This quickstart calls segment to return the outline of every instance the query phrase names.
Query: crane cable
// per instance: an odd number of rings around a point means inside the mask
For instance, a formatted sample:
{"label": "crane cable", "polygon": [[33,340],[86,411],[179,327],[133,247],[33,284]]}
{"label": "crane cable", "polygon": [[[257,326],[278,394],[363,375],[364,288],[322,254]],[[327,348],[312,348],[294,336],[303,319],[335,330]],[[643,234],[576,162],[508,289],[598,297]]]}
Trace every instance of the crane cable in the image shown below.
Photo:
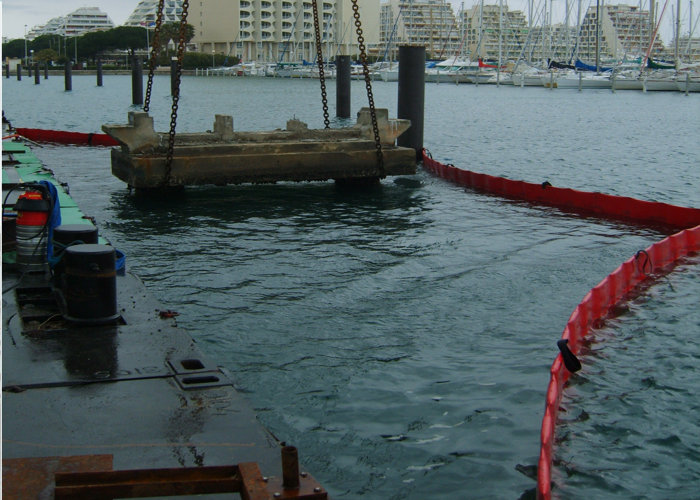
{"label": "crane cable", "polygon": [[323,109],[324,123],[326,129],[330,128],[329,116],[327,98],[322,50],[318,12],[317,0],[312,0],[312,7],[314,24],[317,55],[317,63],[319,71],[319,76]]}
{"label": "crane cable", "polygon": [[174,83],[172,87],[172,106],[168,146],[165,166],[166,170],[162,183],[163,187],[167,186],[170,180],[174,150],[175,134],[178,108],[180,93],[180,85],[182,70],[182,65],[185,46],[185,38],[187,26],[187,20],[189,1],[183,0],[182,7],[182,12],[179,30],[179,42],[177,52],[176,66]]}
{"label": "crane cable", "polygon": [[[146,94],[143,110],[147,113],[149,111],[153,80],[156,64],[160,49],[160,34],[162,23],[164,3],[164,0],[159,0],[157,11],[157,18],[152,42],[151,53],[149,59],[149,69]],[[148,31],[148,26],[145,27]]]}

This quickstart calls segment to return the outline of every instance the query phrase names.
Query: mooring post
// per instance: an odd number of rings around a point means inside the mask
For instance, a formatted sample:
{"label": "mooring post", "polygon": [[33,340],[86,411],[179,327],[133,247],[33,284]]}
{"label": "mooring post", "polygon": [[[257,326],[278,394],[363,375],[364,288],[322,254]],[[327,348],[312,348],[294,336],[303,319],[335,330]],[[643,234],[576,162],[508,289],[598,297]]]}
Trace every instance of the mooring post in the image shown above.
{"label": "mooring post", "polygon": [[20,81],[21,81],[22,77],[22,68],[21,64],[17,64],[16,68],[16,72],[17,80]]}
{"label": "mooring post", "polygon": [[336,117],[349,118],[351,115],[351,59],[349,55],[338,55],[336,59]]}
{"label": "mooring post", "polygon": [[49,62],[45,62],[44,67],[44,79],[47,80],[49,76],[48,63]]}
{"label": "mooring post", "polygon": [[140,57],[134,56],[132,59],[132,104],[137,105],[143,105],[143,81],[141,61]]}
{"label": "mooring post", "polygon": [[5,70],[6,78],[9,79],[10,77],[10,67],[9,63],[5,65]]}
{"label": "mooring post", "polygon": [[97,72],[96,81],[97,86],[103,86],[103,71],[102,62],[101,58],[98,58],[96,64],[97,68]]}
{"label": "mooring post", "polygon": [[64,75],[65,83],[65,91],[71,91],[72,89],[72,61],[66,61],[65,66],[65,77]]}
{"label": "mooring post", "polygon": [[284,446],[281,450],[282,471],[283,479],[283,487],[286,489],[298,489],[300,484],[299,474],[298,453],[297,448],[293,446]]}
{"label": "mooring post", "polygon": [[397,146],[414,148],[418,157],[421,157],[423,145],[425,78],[425,46],[399,46],[399,66],[397,118],[411,120],[411,127],[397,139]]}
{"label": "mooring post", "polygon": [[28,63],[27,66],[27,74],[31,79],[32,73],[32,68],[30,63]]}
{"label": "mooring post", "polygon": [[41,76],[40,74],[39,65],[38,63],[35,63],[34,70],[34,76],[35,82],[34,80],[35,85],[39,85]]}
{"label": "mooring post", "polygon": [[177,86],[177,59],[178,58],[174,57],[171,60],[171,96],[175,94],[175,90]]}

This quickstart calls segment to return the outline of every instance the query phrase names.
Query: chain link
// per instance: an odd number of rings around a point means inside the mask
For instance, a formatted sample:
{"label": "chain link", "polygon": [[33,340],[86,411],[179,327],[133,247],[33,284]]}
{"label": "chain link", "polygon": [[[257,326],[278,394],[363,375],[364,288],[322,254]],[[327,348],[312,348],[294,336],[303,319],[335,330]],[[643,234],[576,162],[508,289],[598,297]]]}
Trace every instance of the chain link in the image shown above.
{"label": "chain link", "polygon": [[[149,111],[152,88],[154,73],[159,52],[160,46],[160,33],[162,22],[164,4],[164,0],[159,0],[156,24],[153,37],[150,57],[149,60],[149,70],[145,100],[143,108],[145,112]],[[148,30],[148,26],[146,26],[146,30]]]}
{"label": "chain link", "polygon": [[317,54],[317,63],[319,71],[319,76],[321,89],[324,123],[326,129],[330,128],[330,126],[326,88],[324,70],[320,30],[318,11],[317,0],[312,0],[312,7],[314,23]]}
{"label": "chain link", "polygon": [[381,142],[378,126],[373,94],[371,85],[371,81],[365,48],[363,33],[357,0],[352,0],[353,18],[354,16],[361,62],[363,67],[363,71],[371,118],[374,135],[377,159],[377,164],[383,176],[384,172],[384,166]]}
{"label": "chain link", "polygon": [[182,64],[185,46],[185,40],[189,2],[188,0],[184,0],[182,4],[182,14],[179,31],[179,41],[177,55],[175,82],[172,94],[172,106],[168,146],[166,160],[166,172],[162,184],[163,186],[167,186],[169,182],[171,174],[174,151],[175,134],[180,91],[180,83],[182,71]]}

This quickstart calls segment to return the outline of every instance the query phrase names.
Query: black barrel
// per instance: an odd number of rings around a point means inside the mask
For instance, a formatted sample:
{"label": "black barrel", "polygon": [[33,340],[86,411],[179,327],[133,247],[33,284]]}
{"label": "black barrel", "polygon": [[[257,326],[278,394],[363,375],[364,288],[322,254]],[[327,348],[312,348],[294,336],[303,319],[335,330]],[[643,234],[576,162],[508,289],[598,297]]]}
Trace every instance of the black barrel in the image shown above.
{"label": "black barrel", "polygon": [[66,247],[75,244],[98,244],[98,228],[90,224],[65,224],[54,227],[53,237],[55,246],[54,254]]}
{"label": "black barrel", "polygon": [[53,231],[53,256],[61,259],[55,263],[53,270],[54,282],[62,291],[65,287],[65,263],[63,255],[66,248],[73,245],[84,244],[98,244],[98,228],[90,224],[64,224],[56,227]]}
{"label": "black barrel", "polygon": [[65,265],[65,285],[64,294],[66,305],[65,319],[74,322],[86,324],[100,324],[112,322],[118,318],[116,294],[116,273],[115,269],[116,253],[112,246],[97,244],[82,244],[67,247],[63,257]]}

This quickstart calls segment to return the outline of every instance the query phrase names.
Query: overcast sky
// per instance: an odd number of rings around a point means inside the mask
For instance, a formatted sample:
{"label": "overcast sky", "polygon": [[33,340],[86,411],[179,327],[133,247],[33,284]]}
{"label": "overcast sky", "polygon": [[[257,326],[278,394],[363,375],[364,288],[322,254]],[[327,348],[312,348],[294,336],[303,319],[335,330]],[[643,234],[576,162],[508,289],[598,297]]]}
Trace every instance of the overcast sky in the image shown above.
{"label": "overcast sky", "polygon": [[[0,2],[2,6],[2,36],[11,38],[24,38],[25,24],[29,31],[33,26],[44,24],[51,18],[65,15],[81,7],[97,7],[108,15],[116,26],[125,22],[138,3],[138,0],[5,0]],[[665,44],[671,43],[675,14],[676,1],[670,1],[663,19],[660,35]],[[554,22],[564,22],[564,0],[553,0]],[[508,5],[510,10],[522,10],[527,16],[527,0],[504,0],[504,5]],[[681,23],[681,33],[688,33],[688,0],[682,0]],[[639,5],[639,0],[607,0],[608,4],[622,4]],[[589,4],[595,5],[595,0],[582,0],[582,13],[586,10]],[[458,0],[451,0],[455,14],[459,11],[462,2]],[[478,0],[467,0],[463,2],[466,10],[479,1]],[[574,24],[577,7],[573,7],[570,24]],[[496,4],[499,0],[485,0],[485,4]],[[543,0],[535,0],[535,5],[541,5]],[[643,0],[642,5],[648,4],[648,0]],[[664,1],[660,1],[660,9]]]}

